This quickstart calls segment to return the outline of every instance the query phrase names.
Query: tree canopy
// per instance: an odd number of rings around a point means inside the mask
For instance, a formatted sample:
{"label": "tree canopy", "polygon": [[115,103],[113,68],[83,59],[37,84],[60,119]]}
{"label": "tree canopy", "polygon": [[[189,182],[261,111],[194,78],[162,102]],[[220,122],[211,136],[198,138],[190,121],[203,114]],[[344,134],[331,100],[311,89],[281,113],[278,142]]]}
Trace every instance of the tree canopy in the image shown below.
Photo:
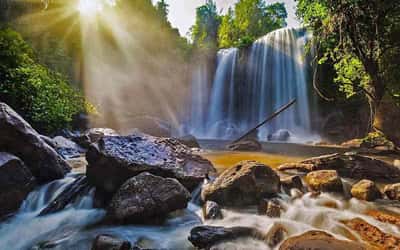
{"label": "tree canopy", "polygon": [[399,77],[400,67],[400,5],[398,1],[386,0],[373,0],[369,1],[359,0],[298,0],[297,14],[302,20],[313,32],[313,45],[316,50],[316,59],[319,64],[332,64],[336,74],[333,80],[348,97],[358,93],[363,93],[369,100],[373,117],[381,101],[386,94],[398,99],[400,87]]}

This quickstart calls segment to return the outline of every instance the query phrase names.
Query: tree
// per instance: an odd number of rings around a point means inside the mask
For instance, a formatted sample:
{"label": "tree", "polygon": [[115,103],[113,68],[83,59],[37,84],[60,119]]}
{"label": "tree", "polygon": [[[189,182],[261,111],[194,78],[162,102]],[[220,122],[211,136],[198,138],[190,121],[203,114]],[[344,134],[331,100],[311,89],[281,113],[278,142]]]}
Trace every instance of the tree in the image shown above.
{"label": "tree", "polygon": [[168,22],[169,6],[165,1],[166,0],[159,0],[161,1],[157,2],[156,7],[158,13],[160,17],[161,17],[167,22]]}
{"label": "tree", "polygon": [[269,5],[266,4],[264,0],[241,0],[234,6],[234,11],[228,9],[228,13],[222,17],[222,22],[218,33],[219,45],[220,48],[235,47],[244,47],[248,46],[258,38],[276,29],[281,28],[286,26],[287,13],[283,3],[276,3]]}
{"label": "tree", "polygon": [[207,0],[205,5],[200,6],[196,10],[196,20],[194,25],[191,29],[191,37],[195,46],[199,47],[212,48],[217,46],[217,39],[218,31],[220,23],[220,17],[217,12],[217,8],[215,2],[212,0]]}
{"label": "tree", "polygon": [[400,5],[398,1],[386,0],[373,0],[369,1],[361,0],[298,0],[297,14],[307,26],[311,28],[314,34],[313,43],[317,51],[317,59],[320,65],[332,61],[337,75],[334,81],[350,96],[362,91],[368,99],[371,109],[371,124],[378,108],[384,96],[388,94],[398,98],[399,84],[399,73],[400,42],[398,38],[400,33]]}

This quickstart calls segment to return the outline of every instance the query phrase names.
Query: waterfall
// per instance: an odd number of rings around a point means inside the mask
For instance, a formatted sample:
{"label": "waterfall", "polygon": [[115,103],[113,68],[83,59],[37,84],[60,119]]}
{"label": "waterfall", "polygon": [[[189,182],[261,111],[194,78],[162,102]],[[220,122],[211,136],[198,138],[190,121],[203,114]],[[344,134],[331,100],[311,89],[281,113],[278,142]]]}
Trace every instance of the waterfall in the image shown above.
{"label": "waterfall", "polygon": [[[248,51],[240,51],[236,48],[220,50],[217,55],[217,66],[211,90],[203,87],[201,93],[197,87],[193,86],[199,98],[204,98],[201,104],[196,98],[193,103],[197,109],[208,112],[205,114],[200,112],[192,113],[192,121],[196,120],[196,127],[202,129],[190,130],[196,137],[226,139],[240,135],[264,120],[276,110],[293,99],[297,98],[297,103],[280,115],[267,125],[259,129],[258,136],[260,140],[272,139],[267,136],[280,131],[286,131],[294,141],[309,141],[313,134],[310,120],[312,114],[311,107],[310,85],[307,79],[309,64],[305,55],[305,47],[309,34],[303,29],[284,28],[274,31],[255,41]],[[203,81],[202,86],[208,86]],[[203,93],[208,90],[208,95]]]}
{"label": "waterfall", "polygon": [[247,111],[242,118],[247,128],[262,121],[280,107],[284,105],[296,97],[297,102],[294,106],[287,110],[272,121],[266,126],[260,129],[259,134],[260,139],[266,139],[268,135],[282,129],[289,131],[298,137],[310,136],[312,132],[310,121],[310,105],[309,86],[306,75],[308,65],[306,61],[304,48],[307,40],[307,34],[304,30],[294,29],[281,29],[270,33],[254,42],[251,49],[249,60],[247,66],[247,83],[248,95],[243,105]]}

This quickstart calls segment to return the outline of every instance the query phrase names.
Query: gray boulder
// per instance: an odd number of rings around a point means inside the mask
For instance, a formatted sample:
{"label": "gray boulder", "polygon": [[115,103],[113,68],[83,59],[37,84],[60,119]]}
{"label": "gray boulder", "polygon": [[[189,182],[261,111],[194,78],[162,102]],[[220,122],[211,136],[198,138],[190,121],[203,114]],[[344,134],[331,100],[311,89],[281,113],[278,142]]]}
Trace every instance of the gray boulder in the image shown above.
{"label": "gray boulder", "polygon": [[0,152],[0,217],[1,217],[14,212],[18,210],[23,201],[29,193],[35,186],[35,179],[30,171],[24,164],[20,159],[13,155],[4,152]]}
{"label": "gray boulder", "polygon": [[274,196],[279,192],[280,186],[280,179],[276,172],[269,167],[260,163],[253,161],[244,161],[226,170],[213,182],[204,187],[201,194],[203,200],[206,201],[210,200],[224,206],[238,206],[257,205],[261,199],[267,196]]}
{"label": "gray boulder", "polygon": [[187,189],[192,190],[199,185],[210,172],[216,172],[210,161],[192,153],[191,149],[175,140],[168,138],[159,138],[139,133],[128,136],[108,136],[101,138],[98,142],[90,147],[86,155],[88,163],[87,174],[90,182],[98,188],[108,193],[114,193],[126,180],[143,172],[148,172],[158,176],[175,178],[183,184]]}
{"label": "gray boulder", "polygon": [[6,104],[0,102],[0,151],[12,153],[21,159],[40,183],[48,182],[57,179],[63,178],[66,173],[70,171],[70,167],[54,149],[46,143],[36,131],[20,116]]}
{"label": "gray boulder", "polygon": [[179,209],[185,209],[192,195],[176,180],[171,178],[165,178],[153,175],[149,173],[142,173],[125,182],[113,197],[107,211],[107,217],[112,221],[123,223],[137,223],[148,222],[156,219],[165,217],[169,213]]}

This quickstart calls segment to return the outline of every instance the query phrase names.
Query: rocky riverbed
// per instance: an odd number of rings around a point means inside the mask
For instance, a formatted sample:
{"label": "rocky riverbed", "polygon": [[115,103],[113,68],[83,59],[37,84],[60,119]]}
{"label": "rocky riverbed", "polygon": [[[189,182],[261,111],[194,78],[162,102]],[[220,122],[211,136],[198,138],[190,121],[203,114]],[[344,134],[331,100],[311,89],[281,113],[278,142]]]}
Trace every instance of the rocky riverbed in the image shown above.
{"label": "rocky riverbed", "polygon": [[[257,161],[250,159],[231,160],[229,167],[215,168],[220,163],[212,157],[203,157],[192,137],[177,139],[156,137],[138,132],[125,136],[109,129],[92,129],[84,133],[70,135],[63,137],[49,138],[39,134],[13,110],[4,103],[0,103],[0,214],[0,249],[80,249],[84,250],[179,249],[391,249],[400,249],[400,169],[387,162],[353,152],[339,153],[305,159],[278,156],[279,160],[271,159],[273,166],[268,166],[268,161]],[[265,155],[266,159],[275,155]]]}

